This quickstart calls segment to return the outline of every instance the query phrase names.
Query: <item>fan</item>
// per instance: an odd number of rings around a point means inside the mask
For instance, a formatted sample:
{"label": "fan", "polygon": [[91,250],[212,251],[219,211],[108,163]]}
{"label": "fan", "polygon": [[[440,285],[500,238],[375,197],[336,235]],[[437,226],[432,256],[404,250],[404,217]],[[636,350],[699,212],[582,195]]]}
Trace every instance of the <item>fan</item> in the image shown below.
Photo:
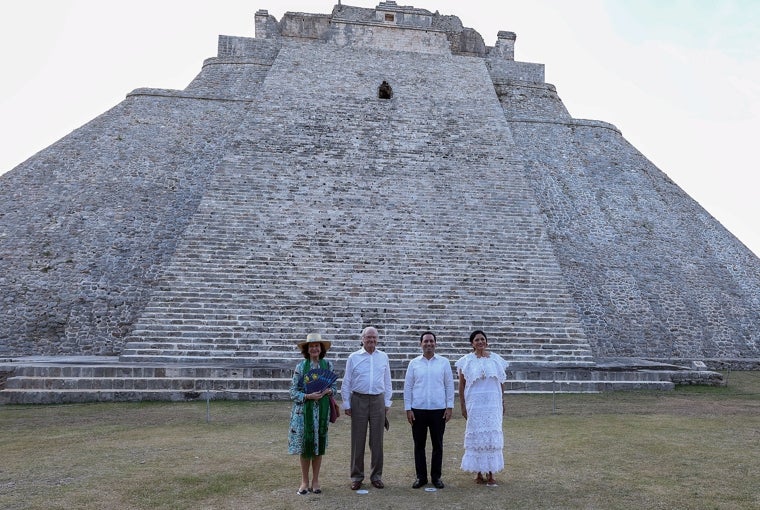
{"label": "fan", "polygon": [[308,371],[304,377],[305,388],[307,393],[321,392],[333,384],[338,379],[338,375],[328,369],[316,368]]}

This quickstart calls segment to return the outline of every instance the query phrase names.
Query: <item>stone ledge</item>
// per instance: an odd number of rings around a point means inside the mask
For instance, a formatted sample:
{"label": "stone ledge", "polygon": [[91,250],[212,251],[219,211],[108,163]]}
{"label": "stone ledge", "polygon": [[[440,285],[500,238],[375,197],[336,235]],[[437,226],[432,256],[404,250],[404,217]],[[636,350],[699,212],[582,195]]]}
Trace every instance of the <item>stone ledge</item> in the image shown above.
{"label": "stone ledge", "polygon": [[238,97],[228,96],[201,94],[171,89],[147,88],[137,88],[126,95],[126,97],[149,96],[196,100],[213,101],[235,102],[250,103],[255,101],[252,99],[242,99]]}
{"label": "stone ledge", "polygon": [[594,127],[608,129],[622,135],[622,133],[615,125],[603,121],[584,119],[556,120],[541,119],[522,117],[512,117],[507,118],[507,122],[545,124],[549,124],[562,125],[572,127],[578,126],[587,127]]}

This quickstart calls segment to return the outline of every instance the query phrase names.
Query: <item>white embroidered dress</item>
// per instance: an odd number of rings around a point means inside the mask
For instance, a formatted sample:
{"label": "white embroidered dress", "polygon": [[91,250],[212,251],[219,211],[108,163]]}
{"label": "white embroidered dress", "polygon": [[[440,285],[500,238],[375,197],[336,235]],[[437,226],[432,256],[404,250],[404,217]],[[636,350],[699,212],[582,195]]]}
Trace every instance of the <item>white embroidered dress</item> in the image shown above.
{"label": "white embroidered dress", "polygon": [[465,451],[461,464],[461,469],[468,472],[496,473],[504,468],[503,446],[504,442],[502,424],[503,409],[502,404],[502,385],[506,380],[507,361],[495,353],[489,353],[488,357],[477,357],[473,352],[459,359],[455,364],[459,373],[463,373],[465,380],[465,400],[467,417],[464,440]]}

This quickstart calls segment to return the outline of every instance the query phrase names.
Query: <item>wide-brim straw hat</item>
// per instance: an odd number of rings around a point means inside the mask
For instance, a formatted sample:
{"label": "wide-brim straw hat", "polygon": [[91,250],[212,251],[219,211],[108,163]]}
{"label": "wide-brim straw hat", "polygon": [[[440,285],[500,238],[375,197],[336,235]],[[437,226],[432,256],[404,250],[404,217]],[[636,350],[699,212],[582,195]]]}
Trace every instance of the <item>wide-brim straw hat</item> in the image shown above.
{"label": "wide-brim straw hat", "polygon": [[330,349],[332,343],[322,338],[320,333],[311,333],[307,335],[306,340],[298,343],[298,350],[302,349],[306,345],[310,343],[321,343],[325,352]]}

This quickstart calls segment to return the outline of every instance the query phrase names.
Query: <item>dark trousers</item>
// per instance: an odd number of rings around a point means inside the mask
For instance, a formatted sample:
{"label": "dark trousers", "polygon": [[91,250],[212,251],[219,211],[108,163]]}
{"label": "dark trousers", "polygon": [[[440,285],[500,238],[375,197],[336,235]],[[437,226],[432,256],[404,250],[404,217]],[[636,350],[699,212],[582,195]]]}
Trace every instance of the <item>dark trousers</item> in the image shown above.
{"label": "dark trousers", "polygon": [[430,473],[432,480],[437,480],[441,478],[442,470],[443,444],[443,437],[445,430],[444,409],[434,410],[412,409],[415,419],[412,425],[412,432],[414,443],[415,468],[417,478],[421,480],[428,480],[427,472],[426,452],[427,432],[430,431],[432,449],[431,466]]}

